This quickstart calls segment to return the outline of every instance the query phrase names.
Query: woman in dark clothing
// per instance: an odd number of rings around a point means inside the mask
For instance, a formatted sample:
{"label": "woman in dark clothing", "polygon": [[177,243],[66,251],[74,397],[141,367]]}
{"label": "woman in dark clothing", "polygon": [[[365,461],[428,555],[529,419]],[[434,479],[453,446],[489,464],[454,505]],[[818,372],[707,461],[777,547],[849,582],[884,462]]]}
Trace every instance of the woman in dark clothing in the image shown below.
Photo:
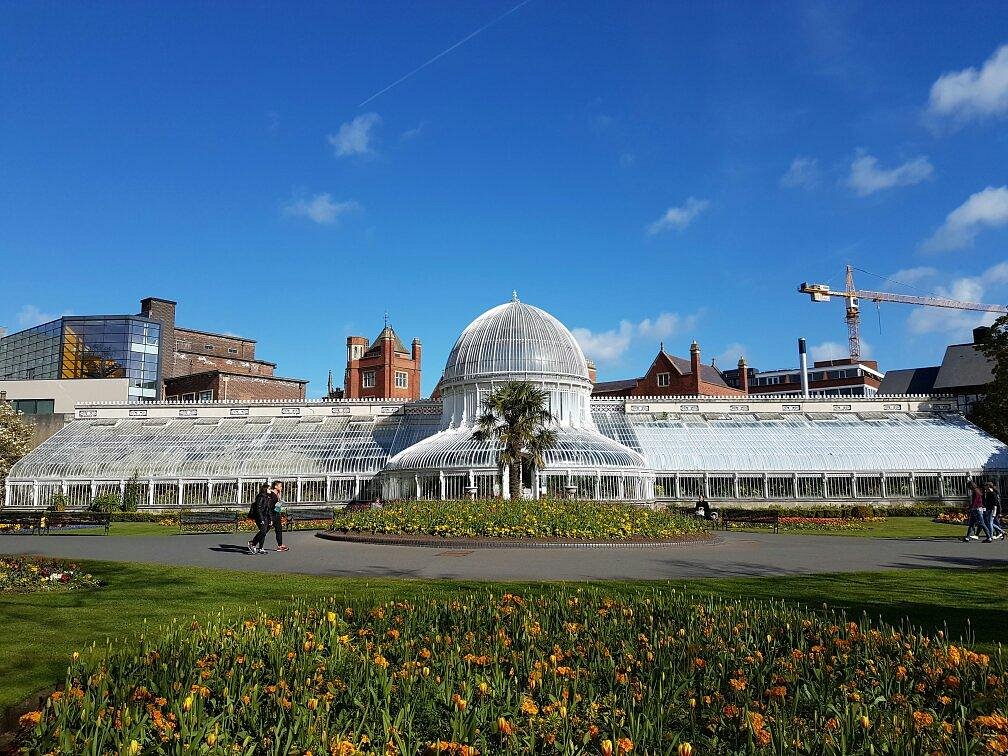
{"label": "woman in dark clothing", "polygon": [[276,552],[283,552],[288,551],[288,547],[283,545],[282,540],[282,524],[281,520],[285,505],[282,499],[283,484],[279,481],[275,481],[273,484],[271,499],[273,505],[272,518],[272,522],[277,544]]}
{"label": "woman in dark clothing", "polygon": [[268,553],[264,547],[265,539],[273,519],[273,512],[274,500],[268,484],[263,484],[253,506],[258,532],[254,538],[247,543],[251,554],[261,554]]}

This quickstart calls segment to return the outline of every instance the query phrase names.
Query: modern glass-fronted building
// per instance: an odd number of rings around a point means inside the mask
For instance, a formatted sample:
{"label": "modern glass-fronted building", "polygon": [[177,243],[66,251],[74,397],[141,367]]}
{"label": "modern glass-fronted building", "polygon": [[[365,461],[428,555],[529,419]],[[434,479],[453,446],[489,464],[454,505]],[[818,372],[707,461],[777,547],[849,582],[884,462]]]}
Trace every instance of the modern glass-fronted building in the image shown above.
{"label": "modern glass-fronted building", "polygon": [[265,478],[285,481],[292,503],[305,505],[361,499],[450,499],[507,494],[495,447],[472,438],[483,398],[509,380],[530,380],[546,390],[559,443],[544,455],[544,466],[522,471],[526,496],[564,496],[637,502],[711,500],[746,502],[893,503],[964,500],[969,479],[993,480],[1008,494],[1008,448],[964,419],[951,399],[933,396],[820,397],[637,397],[593,400],[586,360],[570,331],[548,313],[515,300],[487,311],[462,332],[446,363],[438,399],[409,402],[398,400],[344,400],[329,402],[212,402],[204,404],[78,404],[72,421],[13,467],[7,479],[6,502],[16,506],[48,506],[58,494],[72,506],[86,506],[96,495],[122,493],[134,475],[148,508],[238,505],[250,500]]}
{"label": "modern glass-fronted building", "polygon": [[160,374],[161,324],[139,316],[66,316],[59,319],[0,338],[0,380],[106,379],[111,378],[129,379],[128,395],[131,401],[153,401],[157,396]]}

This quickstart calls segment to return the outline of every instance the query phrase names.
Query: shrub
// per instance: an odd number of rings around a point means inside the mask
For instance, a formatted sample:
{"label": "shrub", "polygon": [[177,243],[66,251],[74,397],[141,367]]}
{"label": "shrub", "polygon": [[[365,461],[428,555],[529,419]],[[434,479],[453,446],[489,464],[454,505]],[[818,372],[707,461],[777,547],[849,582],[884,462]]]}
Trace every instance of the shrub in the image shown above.
{"label": "shrub", "polygon": [[21,747],[28,753],[398,753],[542,753],[625,754],[687,753],[733,753],[862,754],[987,753],[1008,728],[1005,658],[978,654],[944,638],[829,611],[813,612],[781,602],[695,599],[669,588],[643,589],[617,601],[597,590],[551,587],[534,596],[471,594],[455,600],[350,604],[295,602],[283,616],[260,615],[241,624],[177,622],[146,633],[135,644],[112,644],[72,657],[64,686],[22,719]]}
{"label": "shrub", "polygon": [[135,470],[129,481],[125,484],[122,505],[122,511],[127,512],[136,512],[142,502],[144,488],[139,484],[139,473]]}
{"label": "shrub", "polygon": [[392,502],[379,509],[337,510],[333,522],[335,530],[388,534],[416,534],[446,537],[524,539],[670,539],[686,534],[701,534],[707,529],[701,520],[684,516],[673,508],[651,509],[623,502],[578,501],[549,499],[531,500],[484,500]]}
{"label": "shrub", "polygon": [[121,509],[122,501],[119,495],[114,493],[109,493],[97,496],[93,499],[89,507],[90,511],[102,513],[110,513],[115,510]]}
{"label": "shrub", "polygon": [[62,512],[67,510],[69,502],[68,498],[61,492],[57,492],[51,497],[48,509],[52,511]]}

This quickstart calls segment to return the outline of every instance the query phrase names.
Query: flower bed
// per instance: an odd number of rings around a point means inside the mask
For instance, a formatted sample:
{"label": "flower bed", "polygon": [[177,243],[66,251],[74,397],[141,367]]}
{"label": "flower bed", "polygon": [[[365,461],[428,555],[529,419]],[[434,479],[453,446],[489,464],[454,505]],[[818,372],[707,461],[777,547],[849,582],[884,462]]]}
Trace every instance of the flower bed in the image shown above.
{"label": "flower bed", "polygon": [[968,516],[966,512],[962,510],[957,510],[955,511],[943,512],[933,519],[936,522],[950,524],[955,524],[963,525],[967,524]]}
{"label": "flower bed", "polygon": [[337,531],[402,535],[415,534],[455,538],[626,540],[639,539],[672,539],[687,534],[703,534],[707,528],[701,521],[684,516],[673,509],[652,509],[625,503],[544,499],[512,501],[491,499],[471,501],[409,501],[388,503],[381,508],[337,511],[333,524]]}
{"label": "flower bed", "polygon": [[102,585],[98,579],[78,569],[76,564],[36,557],[14,556],[0,558],[0,593],[28,593],[44,591],[66,591],[98,588]]}
{"label": "flower bed", "polygon": [[941,635],[926,635],[826,611],[813,612],[780,603],[694,599],[667,588],[645,590],[616,601],[595,591],[560,588],[532,596],[475,594],[452,601],[345,605],[295,603],[284,617],[259,616],[242,624],[183,622],[146,633],[136,644],[107,646],[72,658],[65,684],[41,709],[22,718],[21,746],[28,752],[158,753],[162,752],[394,754],[447,753],[801,753],[986,753],[1008,745],[1008,690],[1004,657],[988,657],[950,643]]}

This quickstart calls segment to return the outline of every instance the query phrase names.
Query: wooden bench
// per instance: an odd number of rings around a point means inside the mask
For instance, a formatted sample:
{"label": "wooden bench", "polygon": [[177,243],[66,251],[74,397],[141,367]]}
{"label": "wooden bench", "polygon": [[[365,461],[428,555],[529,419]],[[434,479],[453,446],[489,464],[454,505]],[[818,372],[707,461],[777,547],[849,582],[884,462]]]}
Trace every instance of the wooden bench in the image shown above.
{"label": "wooden bench", "polygon": [[298,522],[319,521],[329,521],[330,527],[333,517],[334,511],[332,507],[318,507],[316,508],[308,508],[292,509],[288,510],[284,513],[287,519],[288,529],[293,530]]}
{"label": "wooden bench", "polygon": [[[9,526],[19,525],[18,533],[23,531],[21,530],[28,527],[30,534],[37,534],[41,532],[43,513],[36,511],[23,511],[2,509],[0,512],[0,525]],[[2,528],[0,533],[6,533],[8,528]]]}
{"label": "wooden bench", "polygon": [[752,526],[761,525],[772,526],[774,534],[779,533],[779,514],[776,512],[730,512],[730,511],[722,514],[724,529],[728,530],[731,524],[747,525]]}
{"label": "wooden bench", "polygon": [[47,533],[53,528],[75,526],[82,527],[103,528],[106,536],[110,530],[111,515],[107,513],[90,512],[53,511],[45,514],[45,524],[43,531]]}
{"label": "wooden bench", "polygon": [[[180,532],[184,532],[188,528],[198,527],[210,525],[222,526],[220,529],[210,532],[225,532],[230,531],[237,532],[239,521],[239,513],[235,511],[222,510],[217,511],[202,511],[182,512],[179,516]],[[223,526],[228,526],[225,530]]]}

